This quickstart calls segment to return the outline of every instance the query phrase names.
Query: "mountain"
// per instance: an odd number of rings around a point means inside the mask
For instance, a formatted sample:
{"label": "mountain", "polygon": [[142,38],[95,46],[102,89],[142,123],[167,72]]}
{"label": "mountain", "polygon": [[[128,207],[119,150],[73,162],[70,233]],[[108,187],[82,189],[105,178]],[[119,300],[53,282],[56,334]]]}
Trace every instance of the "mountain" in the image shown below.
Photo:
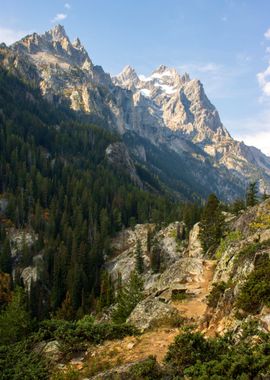
{"label": "mountain", "polygon": [[257,149],[253,147],[248,147],[242,142],[235,141],[223,125],[220,119],[218,112],[206,96],[202,83],[195,79],[191,80],[188,74],[180,76],[176,69],[163,66],[158,67],[149,77],[139,76],[129,65],[117,76],[113,80],[115,84],[132,91],[135,98],[143,97],[144,107],[151,107],[151,114],[155,116],[161,126],[168,129],[172,132],[165,144],[177,153],[183,150],[195,149],[182,141],[191,142],[201,149],[213,160],[213,164],[220,168],[224,167],[237,176],[239,182],[247,177],[261,179],[261,189],[269,189],[270,159]]}
{"label": "mountain", "polygon": [[141,173],[150,172],[159,180],[163,191],[172,193],[177,197],[187,199],[206,198],[210,192],[215,192],[223,200],[231,200],[244,194],[247,182],[257,180],[261,191],[270,191],[270,159],[257,149],[234,140],[221,122],[218,112],[206,96],[202,83],[198,80],[190,78],[187,73],[181,76],[176,69],[160,66],[148,77],[138,75],[132,67],[128,66],[117,76],[113,78],[99,66],[94,65],[78,38],[72,43],[62,26],[58,26],[42,35],[34,34],[27,36],[10,47],[1,47],[1,61],[4,66],[25,80],[32,82],[40,88],[44,97],[51,102],[60,103],[77,112],[80,118],[87,118],[121,135],[137,168]]}

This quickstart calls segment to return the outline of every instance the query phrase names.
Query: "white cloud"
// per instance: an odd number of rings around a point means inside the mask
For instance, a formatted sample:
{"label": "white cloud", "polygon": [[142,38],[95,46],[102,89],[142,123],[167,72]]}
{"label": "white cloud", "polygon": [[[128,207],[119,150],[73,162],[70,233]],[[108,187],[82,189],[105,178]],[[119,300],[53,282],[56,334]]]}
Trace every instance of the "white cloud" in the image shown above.
{"label": "white cloud", "polygon": [[[250,134],[246,134],[236,136],[237,139],[245,142],[246,145],[254,146],[270,157],[270,130],[268,131],[255,132]],[[270,126],[270,122],[269,120],[269,124]]]}
{"label": "white cloud", "polygon": [[69,3],[65,3],[64,6],[66,9],[71,9],[71,5]]}
{"label": "white cloud", "polygon": [[9,45],[19,40],[26,35],[30,33],[29,31],[22,31],[5,28],[0,27],[0,43],[4,42],[8,45]]}
{"label": "white cloud", "polygon": [[67,14],[61,13],[58,14],[53,18],[51,22],[53,23],[57,22],[62,21],[67,18]]}
{"label": "white cloud", "polygon": [[[264,97],[270,97],[270,60],[268,63],[268,67],[263,71],[258,73],[257,76],[258,83],[262,91]],[[264,37],[269,40],[270,40],[270,28],[264,33]],[[269,54],[270,52],[270,47],[266,47],[266,53]]]}
{"label": "white cloud", "polygon": [[262,109],[258,114],[253,117],[231,120],[225,120],[224,124],[230,132],[233,131],[233,137],[240,141],[244,141],[248,145],[254,146],[260,149],[264,153],[270,156],[270,110],[266,109]]}
{"label": "white cloud", "polygon": [[270,38],[270,28],[264,33],[264,37],[269,40]]}
{"label": "white cloud", "polygon": [[263,95],[268,96],[270,96],[270,63],[269,61],[269,65],[266,69],[266,70],[257,74],[257,79],[260,87],[263,93]]}

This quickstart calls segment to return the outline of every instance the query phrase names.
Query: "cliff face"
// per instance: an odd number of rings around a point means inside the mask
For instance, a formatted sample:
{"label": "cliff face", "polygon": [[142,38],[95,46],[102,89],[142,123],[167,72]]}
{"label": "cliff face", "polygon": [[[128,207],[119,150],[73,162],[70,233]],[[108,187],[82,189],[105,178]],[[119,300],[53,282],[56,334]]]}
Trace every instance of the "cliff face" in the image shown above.
{"label": "cliff face", "polygon": [[250,281],[252,275],[254,279],[254,292],[259,291],[259,286],[265,286],[261,278],[256,281],[256,274],[262,260],[266,260],[263,268],[265,277],[269,278],[270,248],[270,198],[264,202],[246,210],[239,216],[226,214],[226,234],[215,254],[211,259],[204,257],[199,238],[199,224],[195,225],[191,231],[188,239],[181,242],[176,239],[176,234],[181,224],[173,223],[157,232],[153,232],[153,239],[158,242],[161,262],[160,271],[154,274],[150,267],[151,255],[147,250],[147,230],[155,231],[155,225],[137,225],[134,230],[130,229],[122,232],[113,242],[112,249],[116,253],[115,257],[107,262],[107,269],[115,281],[118,273],[122,273],[124,283],[128,281],[131,271],[135,269],[136,258],[135,257],[136,241],[141,240],[144,264],[144,272],[142,276],[144,281],[144,300],[139,303],[130,316],[129,320],[141,330],[151,329],[164,324],[170,325],[177,314],[184,324],[195,323],[198,329],[211,336],[217,333],[222,334],[231,329],[238,329],[245,320],[257,320],[262,328],[270,332],[270,311],[268,301],[261,296],[255,302],[252,295],[244,302],[243,289]]}
{"label": "cliff face", "polygon": [[190,78],[188,74],[181,75],[174,69],[163,65],[158,68],[148,77],[138,75],[129,65],[117,76],[112,78],[100,66],[94,65],[78,38],[72,43],[63,27],[59,25],[42,35],[34,34],[27,36],[10,47],[1,46],[1,62],[4,67],[27,81],[39,86],[42,93],[47,100],[65,104],[75,111],[90,116],[94,120],[122,135],[129,150],[135,160],[146,165],[148,169],[155,172],[170,189],[186,198],[186,194],[197,193],[203,197],[210,192],[216,192],[222,199],[232,199],[242,194],[248,181],[258,180],[261,190],[270,191],[270,159],[257,149],[234,140],[221,122],[218,112],[206,96],[202,83],[198,80]]}

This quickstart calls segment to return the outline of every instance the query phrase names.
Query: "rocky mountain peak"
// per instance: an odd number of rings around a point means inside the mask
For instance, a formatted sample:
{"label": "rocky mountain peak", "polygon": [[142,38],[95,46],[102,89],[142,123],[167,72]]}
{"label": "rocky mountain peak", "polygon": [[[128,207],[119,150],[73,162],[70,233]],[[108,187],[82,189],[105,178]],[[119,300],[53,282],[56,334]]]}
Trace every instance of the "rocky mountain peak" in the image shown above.
{"label": "rocky mountain peak", "polygon": [[68,39],[68,37],[65,30],[64,26],[63,26],[59,24],[47,32],[46,31],[45,36],[52,37],[50,38],[54,41],[60,41],[64,38]]}
{"label": "rocky mountain peak", "polygon": [[14,51],[20,51],[28,54],[33,61],[39,66],[40,64],[44,65],[58,64],[59,67],[66,68],[70,67],[70,65],[75,66],[79,66],[83,69],[89,71],[93,66],[88,54],[78,38],[72,43],[67,35],[63,25],[56,25],[55,27],[41,35],[36,33],[25,37],[11,46]]}
{"label": "rocky mountain peak", "polygon": [[162,64],[162,65],[159,66],[153,71],[152,76],[155,74],[161,74],[167,76],[172,76],[179,75],[176,69]]}
{"label": "rocky mountain peak", "polygon": [[126,66],[125,66],[121,73],[114,77],[113,80],[115,84],[119,86],[130,90],[134,90],[137,86],[140,80],[134,68],[129,65],[128,65]]}

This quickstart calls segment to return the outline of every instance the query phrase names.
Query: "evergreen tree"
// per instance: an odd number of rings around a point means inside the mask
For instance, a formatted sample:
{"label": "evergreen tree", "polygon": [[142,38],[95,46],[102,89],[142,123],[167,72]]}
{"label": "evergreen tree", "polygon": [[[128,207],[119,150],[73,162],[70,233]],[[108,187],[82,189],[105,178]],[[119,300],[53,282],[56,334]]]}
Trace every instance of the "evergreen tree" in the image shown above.
{"label": "evergreen tree", "polygon": [[181,241],[182,239],[182,233],[180,223],[177,223],[176,230],[176,240]]}
{"label": "evergreen tree", "polygon": [[126,286],[121,288],[121,289],[118,293],[117,302],[117,306],[112,315],[114,322],[121,323],[125,322],[128,317],[137,304],[142,300],[143,296],[142,291],[143,293],[143,284],[142,280],[137,272],[138,271],[133,271],[128,282]]}
{"label": "evergreen tree", "polygon": [[161,255],[160,248],[156,239],[155,239],[153,243],[150,258],[150,264],[151,268],[154,273],[158,273],[160,271],[161,259]]}
{"label": "evergreen tree", "polygon": [[139,274],[142,274],[144,270],[144,263],[142,250],[141,241],[139,240],[137,240],[136,247],[135,256],[136,254],[136,269]]}
{"label": "evergreen tree", "polygon": [[57,311],[56,314],[56,318],[61,319],[69,320],[73,320],[75,316],[75,313],[72,304],[71,296],[70,295],[68,291],[66,295],[66,296],[61,306]]}
{"label": "evergreen tree", "polygon": [[210,255],[214,253],[218,246],[223,235],[224,227],[224,218],[221,211],[220,203],[218,199],[215,194],[210,194],[207,201],[202,214],[202,218],[200,222],[200,238],[204,252]]}
{"label": "evergreen tree", "polygon": [[257,182],[251,182],[248,186],[246,194],[246,205],[247,207],[256,205],[258,201],[258,193]]}
{"label": "evergreen tree", "polygon": [[0,315],[0,328],[1,344],[10,344],[14,343],[18,340],[27,335],[31,327],[31,323],[30,316],[27,310],[26,301],[26,296],[22,288],[16,288],[11,301],[6,308]]}
{"label": "evergreen tree", "polygon": [[186,240],[187,236],[186,238],[186,229],[185,225],[182,225],[182,241]]}
{"label": "evergreen tree", "polygon": [[113,294],[114,294],[112,281],[111,278],[111,277],[107,271],[103,271],[101,275],[100,295],[99,300],[99,305],[100,309],[110,306],[113,302]]}
{"label": "evergreen tree", "polygon": [[231,210],[234,214],[238,214],[240,211],[245,209],[245,201],[242,199],[239,198],[237,199],[233,202],[231,206]]}
{"label": "evergreen tree", "polygon": [[0,272],[2,272],[10,274],[12,273],[12,260],[10,246],[9,240],[6,237],[3,242],[0,251]]}

